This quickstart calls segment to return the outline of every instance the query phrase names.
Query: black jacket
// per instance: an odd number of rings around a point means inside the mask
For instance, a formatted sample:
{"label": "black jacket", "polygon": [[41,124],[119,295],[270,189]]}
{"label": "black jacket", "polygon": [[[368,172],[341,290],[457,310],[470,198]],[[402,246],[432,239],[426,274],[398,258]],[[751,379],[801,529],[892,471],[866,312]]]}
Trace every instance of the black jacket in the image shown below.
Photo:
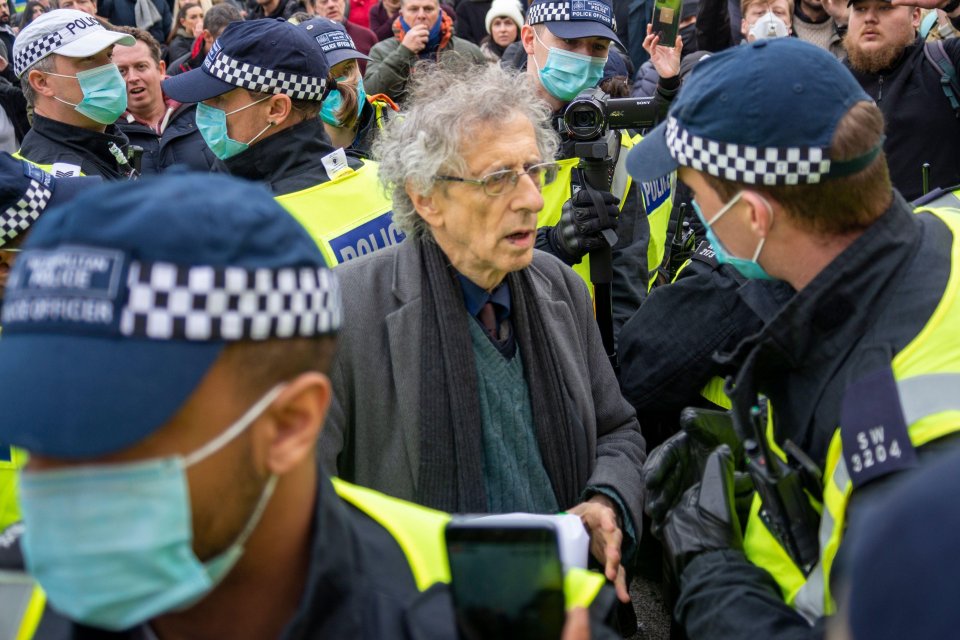
{"label": "black jacket", "polygon": [[485,19],[486,15],[492,4],[492,0],[461,0],[455,4],[456,15],[455,30],[457,36],[470,41],[479,46],[481,41],[487,34]]}
{"label": "black jacket", "polygon": [[[278,196],[303,190],[329,180],[321,159],[335,150],[325,132],[320,118],[311,118],[282,132],[259,141],[242,153],[226,160],[225,164],[231,174],[245,179],[262,182]],[[362,166],[362,161],[348,156],[349,167],[356,169]]]}
{"label": "black jacket", "polygon": [[49,165],[60,163],[79,165],[83,174],[89,176],[99,175],[106,179],[122,179],[126,177],[118,168],[116,160],[109,150],[108,145],[113,142],[125,152],[128,145],[128,138],[114,125],[108,126],[104,134],[77,127],[34,114],[33,126],[24,138],[19,152],[22,157],[36,164]]}
{"label": "black jacket", "polygon": [[[884,145],[893,184],[909,201],[922,195],[922,164],[930,163],[930,187],[947,187],[960,182],[960,121],[951,106],[940,85],[940,72],[925,58],[922,41],[918,40],[905,49],[902,55],[890,69],[878,74],[866,74],[851,70],[863,88],[876,102],[883,113],[886,123],[886,140]],[[960,67],[960,40],[943,40],[945,49],[955,68]]]}
{"label": "black jacket", "polygon": [[128,137],[130,144],[144,148],[141,171],[143,175],[159,173],[171,166],[177,165],[184,166],[196,171],[207,172],[221,166],[221,164],[202,138],[196,126],[195,118],[196,106],[192,104],[182,104],[173,112],[163,133],[159,136],[152,128],[138,122],[131,117],[121,117],[115,125]]}
{"label": "black jacket", "polygon": [[262,19],[266,18],[271,19],[277,18],[288,19],[296,13],[304,10],[303,5],[297,0],[280,0],[278,6],[272,13],[268,14],[264,11],[263,5],[257,4],[251,10],[248,19]]}
{"label": "black jacket", "polygon": [[178,34],[169,44],[164,55],[164,59],[168,65],[182,56],[190,54],[196,38],[191,37]]}
{"label": "black jacket", "polygon": [[[903,349],[921,330],[942,298],[951,268],[952,235],[945,223],[930,214],[914,214],[898,194],[885,214],[795,296],[762,331],[743,342],[725,361],[732,365],[741,364],[734,401],[741,408],[753,389],[769,397],[774,408],[776,441],[791,439],[823,469],[829,442],[841,420],[841,406],[848,384],[882,367],[889,367],[893,356]],[[732,638],[821,638],[825,627],[822,619],[812,626],[786,604],[769,573],[750,563],[740,551],[707,552],[694,559],[683,573],[675,614],[691,637]],[[855,509],[868,494],[886,486],[880,481],[856,490],[850,506]],[[840,557],[830,578],[842,580]]]}
{"label": "black jacket", "polygon": [[[702,405],[701,390],[713,376],[724,377],[735,372],[733,367],[716,363],[712,358],[715,353],[732,351],[743,339],[758,332],[766,321],[772,318],[795,292],[787,283],[776,281],[746,280],[729,265],[719,265],[709,244],[704,241],[673,283],[655,288],[640,309],[623,327],[620,332],[621,386],[624,396],[636,409],[646,436],[653,417],[677,417],[684,407]],[[675,419],[670,423],[674,432],[678,423]]]}
{"label": "black jacket", "polygon": [[26,100],[19,86],[12,84],[4,78],[0,77],[0,106],[13,124],[17,142],[21,143],[30,129],[30,125],[26,110],[27,106]]}
{"label": "black jacket", "polygon": [[[136,27],[135,0],[101,0],[97,5],[97,14],[105,19],[113,25],[122,26]],[[159,42],[165,42],[169,34],[173,18],[171,4],[164,0],[152,0],[160,16],[160,20],[149,27],[148,32]]]}
{"label": "black jacket", "polygon": [[172,60],[166,69],[169,76],[177,75],[201,67],[206,54],[202,45],[202,39],[198,39],[193,44],[191,49],[181,56]]}

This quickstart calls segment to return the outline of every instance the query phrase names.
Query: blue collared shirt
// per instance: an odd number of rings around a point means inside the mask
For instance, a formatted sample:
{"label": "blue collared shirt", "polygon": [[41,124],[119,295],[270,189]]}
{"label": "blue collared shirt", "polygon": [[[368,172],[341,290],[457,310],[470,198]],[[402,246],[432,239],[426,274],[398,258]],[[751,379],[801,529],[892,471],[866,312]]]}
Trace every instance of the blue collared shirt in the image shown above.
{"label": "blue collared shirt", "polygon": [[[457,274],[466,308],[469,314],[479,323],[479,313],[488,301],[494,304],[495,314],[498,324],[502,325],[510,320],[512,300],[509,287],[505,281],[489,292],[478,285],[462,274]],[[511,327],[507,339],[501,342],[491,337],[491,341],[506,358],[512,358],[515,352],[515,341],[513,332]]]}

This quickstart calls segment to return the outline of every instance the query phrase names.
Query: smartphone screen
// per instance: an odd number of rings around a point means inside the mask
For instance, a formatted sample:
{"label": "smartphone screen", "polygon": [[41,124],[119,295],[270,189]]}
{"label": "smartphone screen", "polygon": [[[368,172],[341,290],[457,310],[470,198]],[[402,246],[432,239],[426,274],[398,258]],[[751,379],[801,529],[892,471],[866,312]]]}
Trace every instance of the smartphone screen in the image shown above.
{"label": "smartphone screen", "polygon": [[658,0],[655,4],[653,18],[653,32],[658,34],[660,38],[659,45],[674,48],[682,12],[682,2],[672,2],[668,0]]}
{"label": "smartphone screen", "polygon": [[565,615],[562,568],[556,533],[551,527],[526,526],[522,527],[480,525],[452,522],[446,529],[447,547],[452,579],[451,585],[458,627],[465,640],[496,638],[543,640],[559,640]]}

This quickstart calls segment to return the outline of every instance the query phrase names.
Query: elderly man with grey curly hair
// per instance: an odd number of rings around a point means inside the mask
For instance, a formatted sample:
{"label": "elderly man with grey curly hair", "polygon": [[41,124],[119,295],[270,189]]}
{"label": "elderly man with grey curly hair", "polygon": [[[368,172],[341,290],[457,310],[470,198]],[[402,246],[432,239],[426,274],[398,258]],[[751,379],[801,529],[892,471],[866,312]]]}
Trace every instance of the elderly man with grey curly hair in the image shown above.
{"label": "elderly man with grey curly hair", "polygon": [[338,272],[345,294],[344,340],[332,374],[335,398],[321,441],[321,459],[329,471],[351,481],[435,508],[456,512],[570,512],[580,516],[591,536],[591,549],[624,601],[629,601],[621,558],[630,555],[640,532],[644,492],[639,472],[646,448],[632,407],[622,398],[598,331],[585,282],[558,259],[534,249],[537,215],[544,202],[540,190],[557,176],[553,159],[558,143],[548,123],[549,109],[530,89],[527,78],[493,67],[468,75],[444,68],[416,74],[406,116],[389,125],[374,150],[381,162],[380,180],[393,196],[394,221],[408,236],[401,244],[340,266]]}

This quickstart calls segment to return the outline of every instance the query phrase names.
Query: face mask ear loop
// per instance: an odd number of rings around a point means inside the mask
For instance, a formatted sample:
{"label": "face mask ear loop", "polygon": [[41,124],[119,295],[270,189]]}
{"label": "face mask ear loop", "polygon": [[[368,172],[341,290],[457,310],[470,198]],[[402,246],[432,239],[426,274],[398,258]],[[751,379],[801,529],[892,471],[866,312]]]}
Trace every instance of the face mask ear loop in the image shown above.
{"label": "face mask ear loop", "polygon": [[[760,254],[765,243],[766,237],[762,237],[752,257],[752,262],[757,263]],[[772,228],[774,215],[772,207],[768,201],[757,193],[761,200],[767,209],[771,219],[769,228]]]}
{"label": "face mask ear loop", "polygon": [[236,109],[230,112],[225,112],[225,116],[233,115],[234,114],[261,103],[273,97],[273,95],[268,95],[258,100],[253,102]]}
{"label": "face mask ear loop", "polygon": [[230,427],[215,438],[197,450],[184,457],[184,467],[188,467],[198,463],[221,449],[247,429],[250,424],[265,411],[268,406],[275,400],[286,385],[279,384],[274,387],[256,403],[252,406]]}
{"label": "face mask ear loop", "polygon": [[271,127],[275,125],[275,123],[271,121],[272,122],[268,122],[267,126],[265,127],[256,135],[249,141],[245,144],[249,145],[253,144],[259,137]]}
{"label": "face mask ear loop", "polygon": [[738,191],[732,199],[719,211],[715,215],[712,219],[706,222],[707,226],[711,226],[731,209],[737,202],[741,197],[744,191]]}
{"label": "face mask ear loop", "polygon": [[246,541],[256,528],[274,492],[278,478],[275,474],[271,474],[267,482],[255,508],[243,529],[236,539],[234,545],[241,547],[245,545]]}

